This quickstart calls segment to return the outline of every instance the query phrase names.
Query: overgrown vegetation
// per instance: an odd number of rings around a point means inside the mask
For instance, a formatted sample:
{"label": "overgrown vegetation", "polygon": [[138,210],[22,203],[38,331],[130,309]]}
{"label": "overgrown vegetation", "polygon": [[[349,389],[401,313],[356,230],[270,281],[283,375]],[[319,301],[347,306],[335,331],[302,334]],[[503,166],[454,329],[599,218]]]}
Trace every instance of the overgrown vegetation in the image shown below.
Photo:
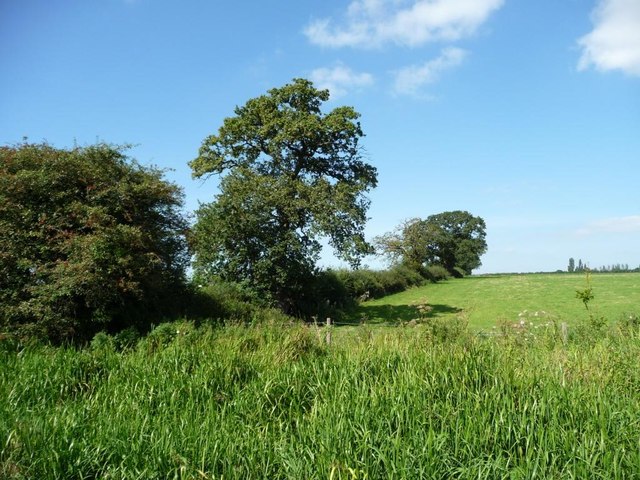
{"label": "overgrown vegetation", "polygon": [[633,478],[640,469],[637,435],[640,412],[640,372],[636,367],[640,351],[640,332],[637,324],[619,325],[608,333],[586,338],[575,336],[565,345],[552,329],[533,338],[514,328],[495,338],[476,337],[465,330],[442,330],[427,324],[401,328],[344,327],[334,330],[333,343],[327,347],[321,329],[278,321],[249,327],[199,328],[188,322],[161,325],[144,339],[128,344],[106,334],[96,338],[89,349],[37,347],[23,348],[5,339],[0,342],[0,478],[114,478],[123,479],[206,478],[553,478]]}

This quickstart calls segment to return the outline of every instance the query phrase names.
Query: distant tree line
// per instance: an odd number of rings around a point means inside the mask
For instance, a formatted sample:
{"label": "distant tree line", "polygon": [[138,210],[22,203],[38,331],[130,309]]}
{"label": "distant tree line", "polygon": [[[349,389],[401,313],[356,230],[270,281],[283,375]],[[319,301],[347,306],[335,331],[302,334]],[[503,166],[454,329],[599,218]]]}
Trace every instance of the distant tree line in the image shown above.
{"label": "distant tree line", "polygon": [[613,273],[626,272],[633,272],[640,271],[640,266],[635,268],[630,268],[628,264],[614,264],[610,265],[606,265],[602,266],[597,269],[598,272],[609,272]]}
{"label": "distant tree line", "polygon": [[604,265],[598,268],[591,269],[587,263],[583,263],[581,259],[578,260],[578,264],[576,266],[574,258],[570,258],[567,271],[570,273],[578,273],[587,271],[596,272],[601,272],[605,273],[608,272],[612,273],[633,272],[640,272],[640,265],[636,268],[630,268],[628,264],[623,264],[619,263],[610,265]]}

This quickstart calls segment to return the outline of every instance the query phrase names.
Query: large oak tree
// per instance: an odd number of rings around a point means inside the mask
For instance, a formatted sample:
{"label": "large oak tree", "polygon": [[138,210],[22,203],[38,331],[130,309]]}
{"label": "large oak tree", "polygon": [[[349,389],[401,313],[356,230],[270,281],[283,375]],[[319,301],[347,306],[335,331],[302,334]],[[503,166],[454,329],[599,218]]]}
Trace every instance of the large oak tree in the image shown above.
{"label": "large oak tree", "polygon": [[225,119],[217,134],[206,137],[197,156],[190,164],[196,178],[218,173],[221,177],[219,191],[213,202],[199,207],[193,238],[196,257],[195,267],[198,274],[214,275],[229,281],[243,282],[290,313],[294,314],[309,292],[321,246],[320,240],[325,237],[339,256],[354,265],[371,249],[363,235],[369,201],[365,194],[377,184],[376,169],[363,160],[359,141],[363,135],[358,114],[352,107],[342,106],[323,114],[320,106],[329,99],[329,91],[316,89],[310,81],[296,78],[292,83],[273,89],[235,109],[235,115]]}

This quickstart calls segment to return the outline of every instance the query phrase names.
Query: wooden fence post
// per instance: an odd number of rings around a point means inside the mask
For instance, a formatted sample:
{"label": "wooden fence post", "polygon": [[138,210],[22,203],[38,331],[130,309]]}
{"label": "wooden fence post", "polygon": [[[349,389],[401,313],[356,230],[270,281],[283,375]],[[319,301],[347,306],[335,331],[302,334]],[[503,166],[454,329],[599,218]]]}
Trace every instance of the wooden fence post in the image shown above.
{"label": "wooden fence post", "polygon": [[567,323],[563,322],[562,322],[560,326],[561,328],[561,337],[563,344],[563,345],[567,345],[568,341],[568,328]]}
{"label": "wooden fence post", "polygon": [[326,320],[326,324],[327,330],[325,338],[327,346],[331,344],[331,337],[332,335],[331,330],[332,322],[330,317],[327,317]]}

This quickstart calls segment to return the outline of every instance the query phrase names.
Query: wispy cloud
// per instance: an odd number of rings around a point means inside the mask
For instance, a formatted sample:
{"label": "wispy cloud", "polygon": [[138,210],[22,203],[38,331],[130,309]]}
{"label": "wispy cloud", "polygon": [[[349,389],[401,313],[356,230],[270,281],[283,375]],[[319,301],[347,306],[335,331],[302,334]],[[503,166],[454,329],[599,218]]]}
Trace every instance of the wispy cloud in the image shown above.
{"label": "wispy cloud", "polygon": [[492,13],[503,5],[504,0],[413,0],[409,2],[396,0],[352,0],[342,21],[335,22],[331,19],[323,19],[314,21],[303,30],[312,43],[327,47],[349,47],[372,48],[381,46],[388,43],[409,46],[417,46],[436,41],[455,41],[473,34],[488,18]]}
{"label": "wispy cloud", "polygon": [[583,237],[597,234],[618,233],[633,233],[640,232],[640,215],[633,215],[635,216],[617,217],[597,220],[589,223],[576,231],[576,235]]}
{"label": "wispy cloud", "polygon": [[422,86],[436,82],[443,72],[456,67],[462,63],[467,55],[466,51],[459,48],[451,47],[442,50],[440,56],[423,64],[409,66],[395,72],[394,93],[402,95],[419,95]]}
{"label": "wispy cloud", "polygon": [[584,70],[592,66],[601,71],[619,70],[634,76],[640,76],[640,0],[600,0],[598,5],[592,14],[594,26],[593,30],[578,41],[583,50],[578,66],[578,70]]}
{"label": "wispy cloud", "polygon": [[328,89],[333,100],[345,95],[351,90],[358,89],[372,85],[374,83],[374,79],[372,75],[368,73],[359,73],[355,72],[348,67],[342,64],[338,64],[330,68],[319,68],[312,71],[309,78],[314,82],[317,88]]}

